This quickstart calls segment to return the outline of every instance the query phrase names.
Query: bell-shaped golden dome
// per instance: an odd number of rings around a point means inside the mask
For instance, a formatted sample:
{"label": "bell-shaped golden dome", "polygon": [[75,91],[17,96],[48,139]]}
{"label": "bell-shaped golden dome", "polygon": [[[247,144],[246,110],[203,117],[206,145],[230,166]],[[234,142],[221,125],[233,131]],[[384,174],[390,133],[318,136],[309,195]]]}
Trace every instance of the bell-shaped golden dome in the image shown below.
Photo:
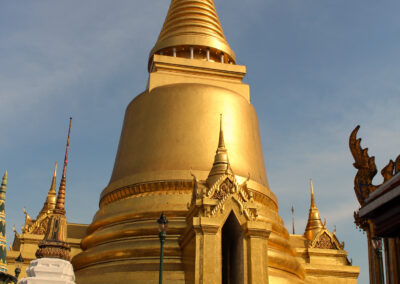
{"label": "bell-shaped golden dome", "polygon": [[[149,56],[149,62],[151,62],[153,55],[157,53],[166,54],[178,56],[184,54],[189,54],[190,47],[195,48],[197,54],[201,53],[205,56],[207,48],[211,53],[211,59],[223,56],[225,61],[231,63],[235,63],[236,59],[235,55],[225,38],[214,4],[212,0],[172,0],[166,19],[157,41]],[[176,50],[172,51],[173,47]]]}
{"label": "bell-shaped golden dome", "polygon": [[[262,244],[268,247],[268,261],[263,272],[268,273],[269,283],[304,283],[304,271],[289,242],[289,235],[278,213],[278,200],[268,185],[256,112],[250,101],[250,89],[242,80],[246,73],[245,66],[234,65],[235,57],[224,37],[212,0],[172,0],[168,14],[158,40],[150,55],[150,74],[146,90],[134,99],[127,107],[112,175],[109,184],[101,193],[99,208],[81,244],[83,251],[72,259],[77,283],[151,283],[155,278],[159,263],[159,243],[156,220],[163,211],[167,217],[169,224],[164,256],[164,274],[169,283],[192,283],[187,267],[197,256],[191,252],[187,255],[183,254],[184,245],[180,239],[187,227],[188,204],[191,200],[195,186],[192,173],[202,182],[212,183],[217,176],[234,171],[236,181],[243,182],[247,177],[246,188],[251,194],[257,210],[257,221],[272,225],[268,243]],[[221,113],[224,118],[224,133],[219,126],[217,119]],[[208,276],[217,275],[221,269],[213,267]],[[216,248],[216,258],[222,257],[221,248]],[[257,251],[253,251],[253,260],[257,261]],[[215,245],[221,247],[222,241],[216,241]],[[215,134],[220,131],[219,142]]]}

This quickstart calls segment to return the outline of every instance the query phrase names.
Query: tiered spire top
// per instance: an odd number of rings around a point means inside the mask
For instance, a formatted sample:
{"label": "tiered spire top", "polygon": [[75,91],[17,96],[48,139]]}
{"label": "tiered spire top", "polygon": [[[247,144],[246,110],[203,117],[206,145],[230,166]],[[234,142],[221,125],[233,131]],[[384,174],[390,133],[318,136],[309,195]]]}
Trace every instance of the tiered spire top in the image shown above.
{"label": "tiered spire top", "polygon": [[233,172],[230,165],[227,151],[225,147],[224,137],[223,130],[223,126],[222,113],[220,116],[220,126],[219,137],[218,148],[217,148],[214,160],[213,166],[208,176],[207,181],[208,184],[211,185],[222,175],[229,174],[233,174]]}
{"label": "tiered spire top", "polygon": [[[179,56],[179,53],[187,53],[191,47],[196,49],[196,54],[206,54],[207,50],[211,51],[211,55],[222,55],[226,56],[226,63],[235,63],[236,59],[235,55],[225,38],[215,7],[213,0],[172,0],[163,26],[157,41],[150,54],[149,61],[152,62],[152,56],[157,53],[160,54]],[[176,50],[172,51],[173,47]]]}
{"label": "tiered spire top", "polygon": [[308,221],[306,227],[304,235],[308,240],[312,241],[319,231],[324,228],[324,226],[321,221],[318,208],[317,207],[315,202],[314,191],[312,180],[311,178],[310,180],[311,200],[310,205]]}
{"label": "tiered spire top", "polygon": [[60,184],[56,203],[55,212],[56,213],[65,214],[65,198],[66,178],[66,171],[67,167],[68,159],[69,144],[71,127],[72,117],[70,119],[66,148],[65,155],[64,164],[61,181]]}
{"label": "tiered spire top", "polygon": [[2,182],[0,188],[0,199],[5,200],[5,197],[7,185],[8,175],[7,171],[6,171],[2,179]]}

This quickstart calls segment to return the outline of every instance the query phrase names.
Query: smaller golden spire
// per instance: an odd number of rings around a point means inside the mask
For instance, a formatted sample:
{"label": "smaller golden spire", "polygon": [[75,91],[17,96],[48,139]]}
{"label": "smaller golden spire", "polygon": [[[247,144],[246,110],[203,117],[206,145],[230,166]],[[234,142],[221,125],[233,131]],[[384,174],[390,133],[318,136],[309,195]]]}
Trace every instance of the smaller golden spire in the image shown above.
{"label": "smaller golden spire", "polygon": [[222,113],[220,116],[220,126],[219,137],[218,148],[217,148],[214,160],[213,166],[208,176],[207,181],[208,184],[211,185],[222,175],[229,174],[233,174],[233,172],[230,165],[227,151],[225,147],[224,137],[223,130],[223,126]]}
{"label": "smaller golden spire", "polygon": [[57,196],[56,189],[56,179],[57,165],[57,161],[55,164],[52,180],[50,189],[49,189],[47,197],[42,209],[41,210],[37,218],[37,219],[42,215],[46,213],[49,213],[54,210],[56,203],[56,194]]}
{"label": "smaller golden spire", "polygon": [[311,178],[310,180],[311,200],[309,212],[308,222],[307,223],[304,235],[308,240],[312,241],[321,229],[325,228],[324,227],[321,221],[318,208],[317,207],[315,202],[314,191],[312,180]]}
{"label": "smaller golden spire", "polygon": [[64,163],[64,164],[61,181],[60,183],[56,204],[55,210],[56,212],[61,214],[65,214],[65,199],[66,179],[66,174],[68,159],[69,143],[70,139],[71,125],[72,121],[72,117],[70,117],[70,120],[68,134]]}

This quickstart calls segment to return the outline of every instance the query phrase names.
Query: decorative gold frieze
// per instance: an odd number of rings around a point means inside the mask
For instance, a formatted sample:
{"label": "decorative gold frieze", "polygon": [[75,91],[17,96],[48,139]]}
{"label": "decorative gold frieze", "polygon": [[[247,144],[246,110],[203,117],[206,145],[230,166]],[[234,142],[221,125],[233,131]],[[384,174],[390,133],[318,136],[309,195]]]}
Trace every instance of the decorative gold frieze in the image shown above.
{"label": "decorative gold frieze", "polygon": [[149,183],[142,183],[126,186],[122,188],[113,191],[104,196],[100,201],[100,207],[107,205],[116,201],[128,198],[135,197],[152,195],[157,194],[166,194],[172,191],[177,194],[181,193],[184,194],[188,194],[192,189],[193,185],[191,180],[171,180],[169,181],[160,181]]}

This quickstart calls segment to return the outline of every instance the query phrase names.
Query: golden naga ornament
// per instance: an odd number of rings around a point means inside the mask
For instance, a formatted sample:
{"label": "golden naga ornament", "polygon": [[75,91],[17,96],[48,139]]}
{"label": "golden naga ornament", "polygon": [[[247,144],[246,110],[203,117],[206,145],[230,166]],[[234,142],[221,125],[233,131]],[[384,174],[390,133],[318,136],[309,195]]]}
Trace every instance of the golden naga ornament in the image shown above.
{"label": "golden naga ornament", "polygon": [[[368,148],[362,148],[360,144],[361,142],[361,138],[356,138],[360,126],[358,125],[352,132],[349,139],[349,144],[350,150],[354,158],[355,162],[353,165],[358,171],[355,177],[354,183],[354,187],[355,193],[359,202],[361,206],[365,205],[366,200],[372,192],[376,190],[381,185],[373,185],[372,181],[375,176],[377,172],[377,168],[375,162],[375,156],[369,157],[368,152]],[[384,179],[383,183],[388,180],[396,173],[400,172],[400,154],[395,161],[390,160],[388,164],[382,169],[381,173]]]}

